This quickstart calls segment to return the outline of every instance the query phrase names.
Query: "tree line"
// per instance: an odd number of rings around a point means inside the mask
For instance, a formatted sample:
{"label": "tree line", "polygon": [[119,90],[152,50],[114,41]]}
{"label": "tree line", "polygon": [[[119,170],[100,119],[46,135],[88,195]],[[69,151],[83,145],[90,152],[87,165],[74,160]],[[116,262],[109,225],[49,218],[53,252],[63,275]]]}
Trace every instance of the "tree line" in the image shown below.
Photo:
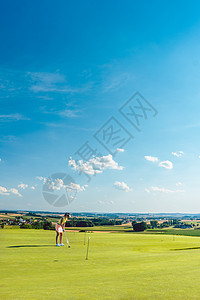
{"label": "tree line", "polygon": [[51,230],[55,230],[55,226],[53,226],[52,222],[48,221],[41,222],[37,221],[38,222],[33,222],[32,224],[28,224],[24,223],[20,225],[20,228],[23,229],[38,229]]}
{"label": "tree line", "polygon": [[122,223],[122,221],[120,220],[113,220],[105,218],[97,218],[87,219],[73,218],[66,222],[66,227],[85,227],[102,226],[108,226],[121,225]]}

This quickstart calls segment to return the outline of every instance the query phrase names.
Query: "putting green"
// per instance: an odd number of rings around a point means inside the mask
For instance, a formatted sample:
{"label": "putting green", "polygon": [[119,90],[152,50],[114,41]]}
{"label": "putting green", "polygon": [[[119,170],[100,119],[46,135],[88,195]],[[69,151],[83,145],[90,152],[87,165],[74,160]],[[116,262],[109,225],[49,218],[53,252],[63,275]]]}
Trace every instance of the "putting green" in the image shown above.
{"label": "putting green", "polygon": [[200,239],[196,237],[175,236],[175,241],[171,235],[164,235],[121,233],[89,233],[90,238],[89,260],[85,260],[86,250],[86,244],[84,247],[84,233],[75,232],[67,232],[68,238],[71,244],[71,248],[63,247],[55,247],[55,231],[15,229],[2,229],[0,233],[0,299],[117,299],[200,299],[199,279],[200,275]]}

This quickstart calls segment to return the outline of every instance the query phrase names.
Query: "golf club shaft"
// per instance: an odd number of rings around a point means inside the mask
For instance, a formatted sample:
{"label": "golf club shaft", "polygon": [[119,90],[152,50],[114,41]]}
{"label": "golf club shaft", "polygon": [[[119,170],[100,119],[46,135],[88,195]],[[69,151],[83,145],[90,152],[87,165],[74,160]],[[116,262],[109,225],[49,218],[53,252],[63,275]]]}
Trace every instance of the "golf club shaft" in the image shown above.
{"label": "golf club shaft", "polygon": [[66,239],[68,245],[70,246],[67,236],[65,230],[64,232]]}

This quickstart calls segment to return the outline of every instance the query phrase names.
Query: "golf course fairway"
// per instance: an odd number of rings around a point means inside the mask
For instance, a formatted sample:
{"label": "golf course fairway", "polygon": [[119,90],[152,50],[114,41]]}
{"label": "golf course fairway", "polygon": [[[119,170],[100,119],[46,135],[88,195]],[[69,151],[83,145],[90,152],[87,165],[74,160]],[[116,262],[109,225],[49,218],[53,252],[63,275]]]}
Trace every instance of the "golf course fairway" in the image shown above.
{"label": "golf course fairway", "polygon": [[105,232],[87,233],[86,242],[90,236],[89,257],[86,261],[87,242],[84,246],[84,232],[66,232],[72,248],[55,246],[55,232],[42,230],[10,229],[0,229],[0,264],[1,268],[0,277],[0,299],[200,299],[200,237],[176,236],[156,234],[115,233]]}

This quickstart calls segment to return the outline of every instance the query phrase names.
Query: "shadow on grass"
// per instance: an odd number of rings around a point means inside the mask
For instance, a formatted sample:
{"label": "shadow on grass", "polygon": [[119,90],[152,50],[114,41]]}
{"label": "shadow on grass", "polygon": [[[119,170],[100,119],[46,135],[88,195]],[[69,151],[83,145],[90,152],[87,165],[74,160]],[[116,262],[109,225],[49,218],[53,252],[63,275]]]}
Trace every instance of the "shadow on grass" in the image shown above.
{"label": "shadow on grass", "polygon": [[171,251],[178,251],[189,250],[193,250],[200,249],[200,247],[192,247],[188,248],[184,248],[176,249],[171,249]]}
{"label": "shadow on grass", "polygon": [[55,247],[55,245],[17,245],[15,246],[9,246],[6,248],[25,248],[28,247],[26,248],[39,247]]}

